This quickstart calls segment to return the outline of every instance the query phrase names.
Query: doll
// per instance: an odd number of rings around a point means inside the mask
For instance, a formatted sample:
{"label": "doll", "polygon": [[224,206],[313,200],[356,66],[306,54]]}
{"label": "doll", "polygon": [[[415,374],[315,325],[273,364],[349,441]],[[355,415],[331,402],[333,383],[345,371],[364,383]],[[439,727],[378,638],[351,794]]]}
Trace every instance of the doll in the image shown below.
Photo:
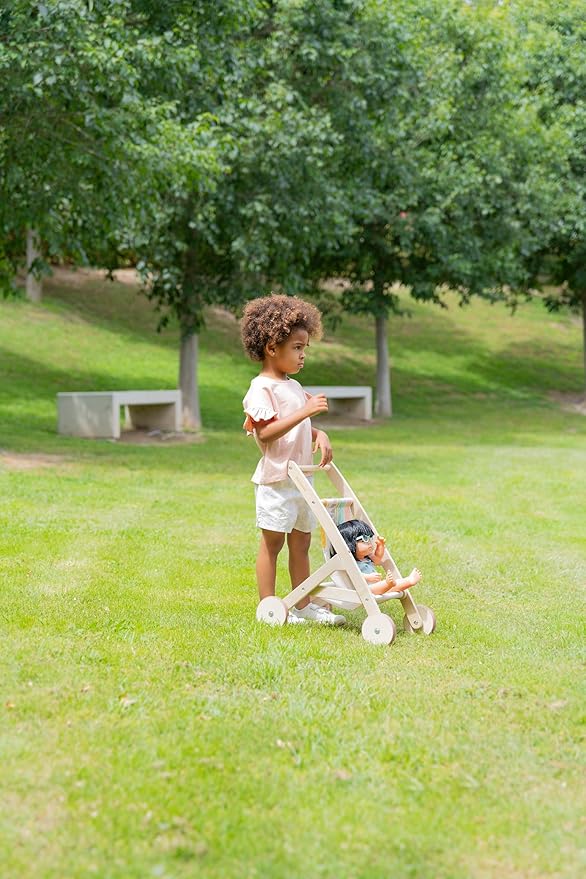
{"label": "doll", "polygon": [[366,522],[356,519],[352,519],[339,525],[338,528],[348,548],[355,559],[372,593],[378,596],[389,591],[401,592],[417,584],[421,578],[421,572],[415,567],[407,578],[395,578],[389,570],[384,578],[374,567],[381,564],[385,550],[385,538],[375,535],[372,529]]}

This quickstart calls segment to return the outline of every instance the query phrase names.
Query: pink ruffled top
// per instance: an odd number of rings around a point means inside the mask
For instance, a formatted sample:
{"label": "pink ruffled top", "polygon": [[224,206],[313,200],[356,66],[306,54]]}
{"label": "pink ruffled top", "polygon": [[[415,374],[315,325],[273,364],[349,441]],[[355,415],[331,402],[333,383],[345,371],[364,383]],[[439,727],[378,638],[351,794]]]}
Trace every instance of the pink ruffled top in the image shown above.
{"label": "pink ruffled top", "polygon": [[249,435],[253,435],[262,454],[251,481],[257,484],[269,484],[286,479],[288,462],[292,460],[301,465],[312,464],[312,445],[311,422],[308,417],[280,438],[267,443],[260,442],[256,430],[257,424],[270,422],[290,415],[304,406],[309,396],[295,379],[277,380],[260,375],[252,380],[249,390],[243,401],[243,406],[246,417],[243,427]]}

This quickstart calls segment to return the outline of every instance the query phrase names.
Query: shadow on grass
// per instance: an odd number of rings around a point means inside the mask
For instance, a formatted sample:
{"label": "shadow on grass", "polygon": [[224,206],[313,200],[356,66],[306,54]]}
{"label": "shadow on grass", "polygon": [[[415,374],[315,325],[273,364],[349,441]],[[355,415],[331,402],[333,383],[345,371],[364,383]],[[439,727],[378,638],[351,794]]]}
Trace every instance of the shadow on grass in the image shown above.
{"label": "shadow on grass", "polygon": [[68,313],[81,320],[131,339],[156,341],[164,347],[178,347],[178,330],[173,327],[160,333],[156,331],[160,317],[138,287],[98,278],[88,279],[75,273],[65,278],[55,276],[45,282],[44,301],[66,307]]}
{"label": "shadow on grass", "polygon": [[[573,369],[572,351],[567,342],[536,333],[516,344],[496,333],[496,343],[503,343],[502,351],[490,352],[480,337],[457,321],[455,313],[416,306],[413,318],[390,318],[388,343],[396,366],[392,373],[395,418],[364,431],[355,431],[347,437],[355,444],[386,441],[405,442],[409,430],[427,420],[435,436],[458,433],[477,442],[504,420],[516,426],[517,410],[536,405],[553,407],[544,400],[547,390],[577,388],[581,371]],[[5,412],[3,433],[29,441],[28,431],[68,442],[56,436],[56,393],[77,390],[118,390],[172,386],[157,373],[137,376],[131,365],[120,359],[120,371],[108,372],[93,367],[90,360],[72,369],[59,366],[59,351],[50,365],[35,359],[34,350],[21,354],[0,350],[0,401]],[[248,363],[240,345],[238,321],[218,308],[209,310],[209,328],[201,333],[200,396],[204,428],[242,438],[242,457],[239,466],[248,467],[254,456],[254,442],[245,439],[242,429],[242,399],[258,366]],[[71,323],[72,333],[78,332],[77,319],[142,344],[149,341],[178,357],[179,342],[176,328],[156,334],[157,315],[137,287],[95,279],[80,279],[79,285],[55,278],[47,284],[49,308]],[[344,322],[337,333],[311,351],[311,359],[299,379],[305,384],[375,384],[374,326],[371,320],[355,318]],[[174,447],[171,469],[183,467],[181,462],[205,457],[200,450]],[[125,451],[128,461],[141,454],[168,457],[168,451],[149,449]],[[214,449],[210,471],[221,465]],[[123,457],[121,447],[116,447],[116,459]],[[526,322],[522,326],[525,335],[528,331]]]}
{"label": "shadow on grass", "polygon": [[[95,279],[82,281],[80,286],[55,278],[47,282],[44,301],[66,307],[67,312],[78,319],[110,332],[114,332],[128,340],[147,341],[175,351],[179,354],[179,329],[175,318],[171,317],[169,325],[160,332],[156,330],[161,316],[139,288],[113,281]],[[206,322],[200,334],[200,346],[205,353],[218,353],[229,360],[239,363],[246,360],[240,341],[238,321],[230,313],[218,308],[207,308],[206,313]]]}
{"label": "shadow on grass", "polygon": [[562,345],[552,346],[545,355],[533,342],[525,341],[505,346],[494,357],[481,349],[470,363],[471,374],[481,377],[485,384],[501,386],[504,392],[519,389],[528,389],[541,396],[550,390],[560,390],[577,391],[581,390],[580,376],[576,368],[580,366],[577,354],[576,364],[572,363],[568,355],[568,349]]}
{"label": "shadow on grass", "polygon": [[[36,360],[31,356],[25,356],[0,347],[0,404],[4,404],[8,410],[6,414],[14,419],[26,418],[27,423],[34,422],[33,428],[46,430],[54,427],[56,420],[56,395],[61,392],[88,391],[139,390],[146,388],[164,389],[168,383],[162,382],[159,375],[141,375],[140,380],[131,372],[126,373],[122,370],[115,375],[92,368],[71,370]],[[211,429],[226,429],[241,432],[243,420],[242,400],[248,386],[236,387],[207,383],[200,388],[202,416],[205,425]],[[30,406],[32,402],[47,406],[55,407],[52,414],[30,413]]]}
{"label": "shadow on grass", "polygon": [[136,388],[137,380],[135,374],[119,371],[114,378],[112,374],[89,368],[85,369],[77,369],[61,368],[55,365],[50,366],[29,356],[25,356],[0,347],[0,398],[17,404],[19,400],[33,400],[46,399],[60,392],[116,390],[132,390],[150,386],[159,389],[161,384],[160,376],[141,375],[140,380],[140,388]]}
{"label": "shadow on grass", "polygon": [[[568,359],[568,347],[555,338],[549,338],[545,353],[540,340],[521,340],[507,345],[497,352],[488,352],[477,334],[457,322],[457,306],[446,311],[432,306],[411,303],[414,310],[411,317],[391,317],[389,323],[389,350],[397,372],[409,385],[408,399],[415,388],[420,401],[431,396],[436,402],[438,395],[494,393],[508,397],[527,390],[542,396],[546,390],[578,390],[579,378]],[[179,350],[178,329],[173,325],[162,333],[157,333],[156,328],[159,317],[138,287],[97,278],[89,279],[74,274],[47,281],[47,299],[66,306],[68,311],[84,320],[130,339],[155,342],[167,349]],[[316,349],[317,359],[310,360],[301,380],[308,384],[375,384],[374,323],[366,318],[353,318],[353,325],[346,319],[335,334],[327,334],[323,347]],[[207,309],[208,325],[202,330],[200,342],[203,354],[218,354],[229,363],[242,367],[246,360],[240,344],[238,320],[223,309]],[[404,368],[401,351],[433,355],[440,369],[432,376],[424,376]],[[451,371],[442,375],[441,364],[453,357],[463,364],[459,376]],[[210,412],[214,425],[223,426],[226,422],[221,412]],[[347,345],[345,352],[327,350],[328,341]],[[400,381],[396,388],[396,401],[403,400]],[[202,398],[212,399],[203,385]],[[489,312],[499,319],[501,314],[497,310]],[[514,321],[514,316],[503,315],[503,319]],[[356,338],[364,341],[356,347]]]}

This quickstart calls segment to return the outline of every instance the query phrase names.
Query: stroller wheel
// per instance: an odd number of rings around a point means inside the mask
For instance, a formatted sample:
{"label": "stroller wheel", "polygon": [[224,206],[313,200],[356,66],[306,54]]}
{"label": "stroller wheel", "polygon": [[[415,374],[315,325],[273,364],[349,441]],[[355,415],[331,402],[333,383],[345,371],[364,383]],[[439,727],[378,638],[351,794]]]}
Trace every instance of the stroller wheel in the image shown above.
{"label": "stroller wheel", "polygon": [[427,635],[433,633],[436,627],[436,619],[433,611],[427,606],[421,604],[417,604],[417,609],[421,617],[423,625],[422,625],[421,629],[413,629],[406,614],[404,617],[403,622],[405,631],[415,634],[422,632]]}
{"label": "stroller wheel", "polygon": [[275,596],[271,596],[263,599],[257,607],[256,614],[256,620],[267,623],[271,625],[284,625],[287,619],[288,613],[287,607],[281,599]]}
{"label": "stroller wheel", "polygon": [[370,643],[382,645],[388,645],[392,644],[396,636],[396,627],[392,618],[382,613],[366,617],[362,626],[362,634],[364,639]]}

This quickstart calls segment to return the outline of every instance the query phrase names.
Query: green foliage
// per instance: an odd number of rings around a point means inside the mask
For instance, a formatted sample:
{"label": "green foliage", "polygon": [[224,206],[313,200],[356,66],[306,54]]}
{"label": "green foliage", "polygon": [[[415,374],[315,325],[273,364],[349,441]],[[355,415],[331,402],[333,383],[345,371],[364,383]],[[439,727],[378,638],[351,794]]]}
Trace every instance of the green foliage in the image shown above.
{"label": "green foliage", "polygon": [[540,118],[557,139],[558,161],[554,171],[560,182],[560,197],[548,213],[549,224],[534,266],[534,273],[561,286],[558,292],[544,296],[547,306],[554,311],[567,305],[575,311],[583,307],[586,299],[586,10],[583,3],[573,0],[562,2],[558,0],[533,0],[521,6],[511,8],[514,20],[523,38],[525,73],[525,88],[538,103]]}
{"label": "green foliage", "polygon": [[[15,269],[21,260],[24,227],[31,226],[39,232],[49,256],[67,257],[77,263],[115,264],[136,233],[153,219],[149,197],[162,179],[169,189],[169,177],[206,177],[214,163],[207,125],[195,119],[186,129],[181,124],[173,84],[180,83],[179,73],[196,66],[199,55],[197,45],[175,47],[172,33],[161,31],[163,3],[136,4],[129,0],[113,3],[76,0],[47,0],[46,4],[8,0],[0,21],[0,232],[7,257]],[[163,87],[155,90],[156,77],[162,77]]]}
{"label": "green foliage", "polygon": [[339,164],[348,174],[355,235],[332,255],[331,271],[350,277],[357,287],[344,297],[348,309],[380,315],[398,306],[391,288],[397,280],[410,287],[414,297],[440,301],[440,283],[460,290],[463,301],[476,292],[493,296],[506,285],[521,286],[527,278],[522,253],[536,248],[527,208],[539,216],[539,205],[532,206],[528,170],[544,149],[544,138],[534,111],[519,100],[519,78],[513,62],[513,39],[501,16],[464,8],[460,2],[373,5],[368,23],[368,63],[343,74],[344,85],[331,112],[340,125],[342,157]]}
{"label": "green foliage", "polygon": [[[335,139],[326,113],[305,103],[282,74],[274,43],[275,11],[269,4],[247,5],[238,17],[219,21],[217,29],[208,26],[204,36],[206,65],[186,78],[182,91],[187,97],[179,109],[184,125],[188,125],[204,111],[212,114],[214,122],[210,131],[219,159],[219,172],[210,187],[193,186],[188,179],[177,182],[170,202],[164,187],[158,191],[161,221],[145,230],[144,240],[137,246],[142,272],[150,281],[149,294],[164,312],[163,324],[173,312],[179,319],[184,333],[196,332],[202,324],[204,304],[218,302],[236,308],[245,296],[278,284],[296,290],[305,284],[311,254],[332,234],[331,206],[336,196],[328,167]],[[202,34],[194,29],[190,39],[200,42]]]}
{"label": "green foliage", "polygon": [[206,304],[220,303],[237,310],[244,298],[276,287],[289,292],[310,291],[330,276],[349,280],[334,308],[383,317],[402,308],[392,286],[399,281],[417,298],[441,303],[447,286],[458,290],[462,303],[474,295],[511,298],[540,273],[562,283],[561,294],[547,298],[548,306],[579,305],[584,283],[584,156],[586,152],[584,13],[579,1],[537,0],[528,4],[464,3],[459,0],[301,0],[210,2],[203,0],[94,0],[6,1],[0,15],[0,276],[6,284],[22,259],[24,229],[34,227],[45,244],[44,267],[54,257],[101,265],[138,264],[163,326],[174,315],[187,336],[201,328]]}

